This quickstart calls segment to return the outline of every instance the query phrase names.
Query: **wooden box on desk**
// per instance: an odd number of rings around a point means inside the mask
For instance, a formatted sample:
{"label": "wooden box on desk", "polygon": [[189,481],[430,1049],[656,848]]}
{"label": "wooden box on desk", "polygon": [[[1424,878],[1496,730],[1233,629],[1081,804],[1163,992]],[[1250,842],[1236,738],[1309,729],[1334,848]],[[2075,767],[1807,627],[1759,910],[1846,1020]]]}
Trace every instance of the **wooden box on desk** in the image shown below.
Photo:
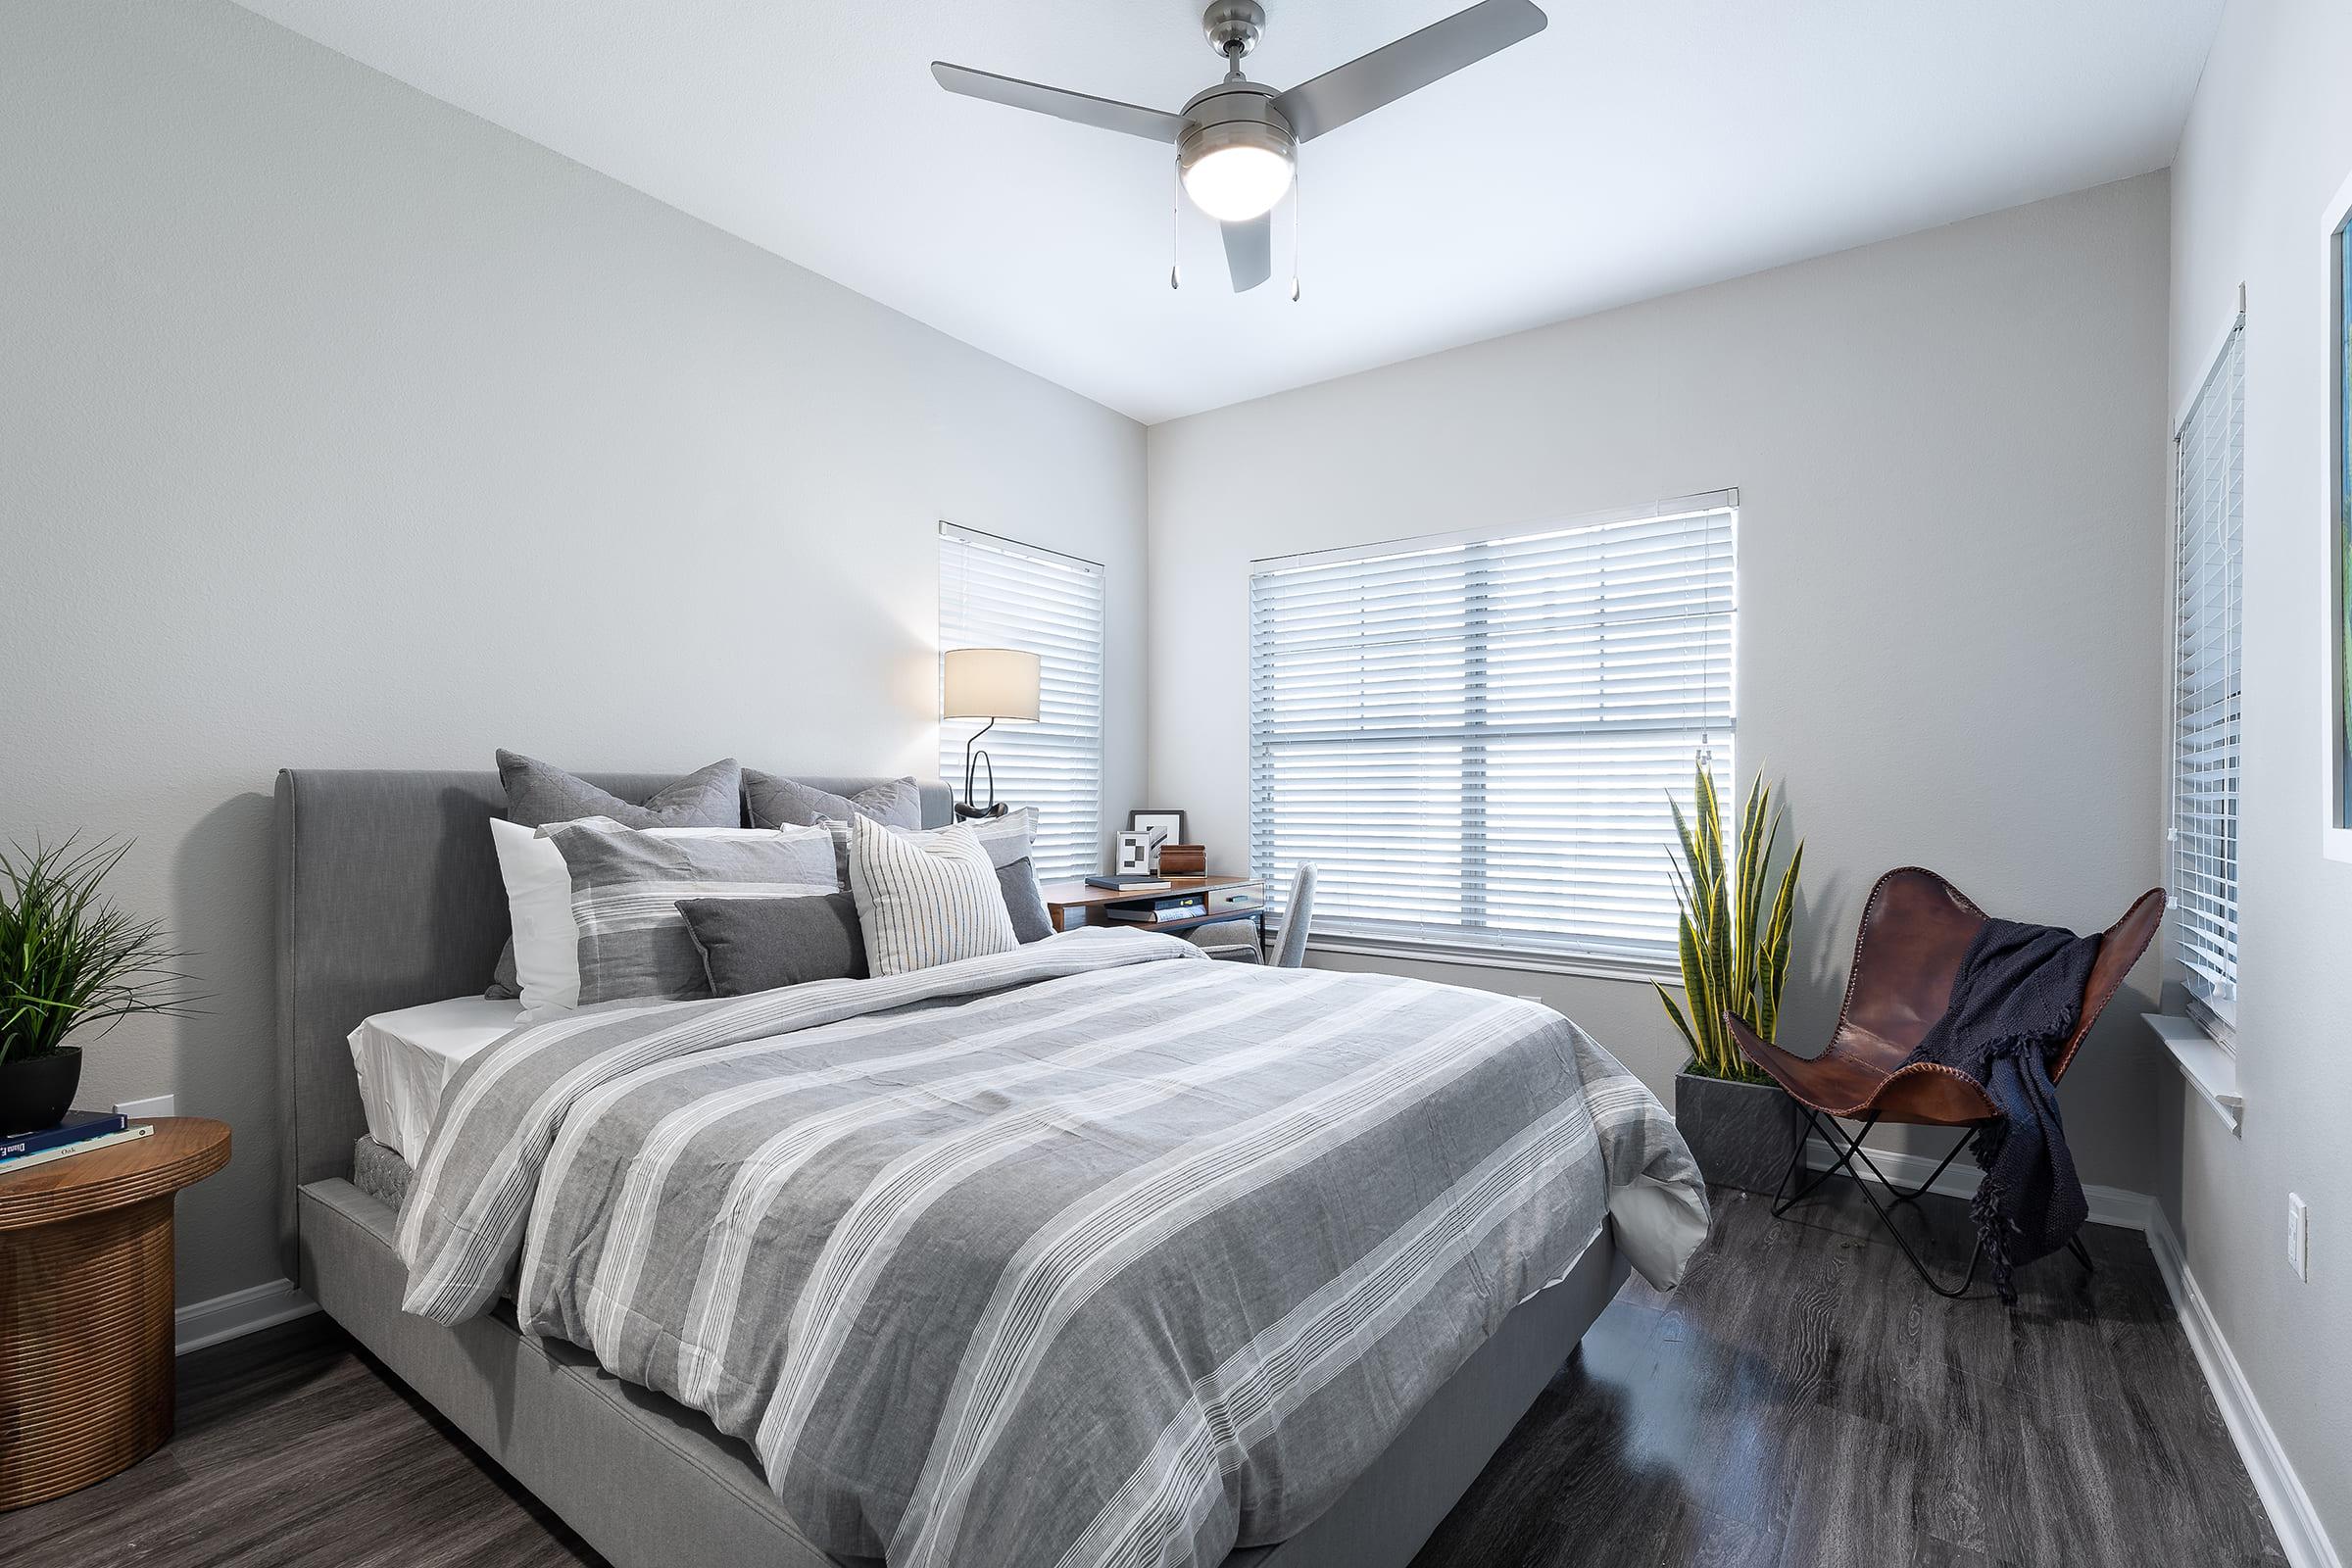
{"label": "wooden box on desk", "polygon": [[1184,844],[1163,845],[1159,853],[1158,869],[1162,875],[1202,875],[1206,873],[1207,863],[1205,847],[1201,845]]}

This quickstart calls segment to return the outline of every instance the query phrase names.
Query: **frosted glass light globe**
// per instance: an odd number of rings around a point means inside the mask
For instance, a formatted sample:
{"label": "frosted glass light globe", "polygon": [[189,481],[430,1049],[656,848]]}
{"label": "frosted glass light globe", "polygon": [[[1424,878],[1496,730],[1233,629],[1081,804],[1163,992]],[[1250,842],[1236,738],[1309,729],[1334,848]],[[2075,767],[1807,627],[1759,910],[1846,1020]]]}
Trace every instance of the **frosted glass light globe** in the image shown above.
{"label": "frosted glass light globe", "polygon": [[1269,148],[1250,145],[1228,145],[1214,149],[1187,165],[1182,177],[1188,196],[1201,211],[1221,222],[1248,221],[1270,212],[1289,190],[1295,172],[1291,159]]}

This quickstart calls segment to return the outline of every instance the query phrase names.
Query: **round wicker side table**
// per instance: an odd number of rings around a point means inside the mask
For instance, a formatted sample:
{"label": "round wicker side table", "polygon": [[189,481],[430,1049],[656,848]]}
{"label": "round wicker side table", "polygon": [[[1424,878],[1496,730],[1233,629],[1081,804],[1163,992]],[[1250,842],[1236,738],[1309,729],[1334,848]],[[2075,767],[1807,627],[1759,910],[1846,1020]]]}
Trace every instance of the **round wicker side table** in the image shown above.
{"label": "round wicker side table", "polygon": [[173,1202],[176,1191],[219,1170],[229,1159],[230,1130],[221,1122],[198,1118],[163,1118],[151,1136],[0,1175],[0,1510],[63,1495],[112,1475],[151,1453],[172,1435],[174,1410]]}

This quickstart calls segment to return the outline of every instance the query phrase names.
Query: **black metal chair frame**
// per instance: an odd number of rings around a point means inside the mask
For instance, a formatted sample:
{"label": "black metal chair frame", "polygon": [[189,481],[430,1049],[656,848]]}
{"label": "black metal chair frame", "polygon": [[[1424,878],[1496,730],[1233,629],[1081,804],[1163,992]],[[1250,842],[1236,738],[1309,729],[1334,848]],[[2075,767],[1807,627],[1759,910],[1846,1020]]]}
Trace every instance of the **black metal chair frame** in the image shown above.
{"label": "black metal chair frame", "polygon": [[[1941,1284],[1896,1224],[1893,1211],[1926,1196],[1967,1146],[1976,1129],[1968,1128],[1921,1185],[1905,1192],[1880,1170],[1861,1142],[1880,1120],[1876,1110],[1860,1121],[1857,1133],[1847,1134],[1840,1120],[1798,1103],[1807,1117],[1796,1138],[1790,1160],[1775,1193],[1772,1214],[1776,1219],[1841,1170],[1851,1179],[1916,1273],[1932,1292],[1947,1298],[1959,1298],[1968,1292],[1984,1253],[1981,1238],[1973,1250],[1966,1268],[1955,1285]],[[1836,1157],[1791,1193],[1789,1183],[1802,1171],[1810,1137],[1818,1132]],[[2069,1240],[2066,1250],[2089,1274],[2096,1268],[2079,1235]],[[1857,1159],[1892,1200],[1884,1202],[1855,1164]]]}

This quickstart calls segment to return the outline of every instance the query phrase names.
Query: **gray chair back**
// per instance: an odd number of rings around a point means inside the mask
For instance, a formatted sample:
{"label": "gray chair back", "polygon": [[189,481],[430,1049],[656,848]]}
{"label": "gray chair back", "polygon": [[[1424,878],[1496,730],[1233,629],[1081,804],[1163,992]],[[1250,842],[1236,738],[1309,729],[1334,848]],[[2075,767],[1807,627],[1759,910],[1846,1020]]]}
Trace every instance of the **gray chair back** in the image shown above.
{"label": "gray chair back", "polygon": [[1273,962],[1276,967],[1302,968],[1308,938],[1317,872],[1315,864],[1301,863],[1296,871],[1286,906],[1284,921]]}

